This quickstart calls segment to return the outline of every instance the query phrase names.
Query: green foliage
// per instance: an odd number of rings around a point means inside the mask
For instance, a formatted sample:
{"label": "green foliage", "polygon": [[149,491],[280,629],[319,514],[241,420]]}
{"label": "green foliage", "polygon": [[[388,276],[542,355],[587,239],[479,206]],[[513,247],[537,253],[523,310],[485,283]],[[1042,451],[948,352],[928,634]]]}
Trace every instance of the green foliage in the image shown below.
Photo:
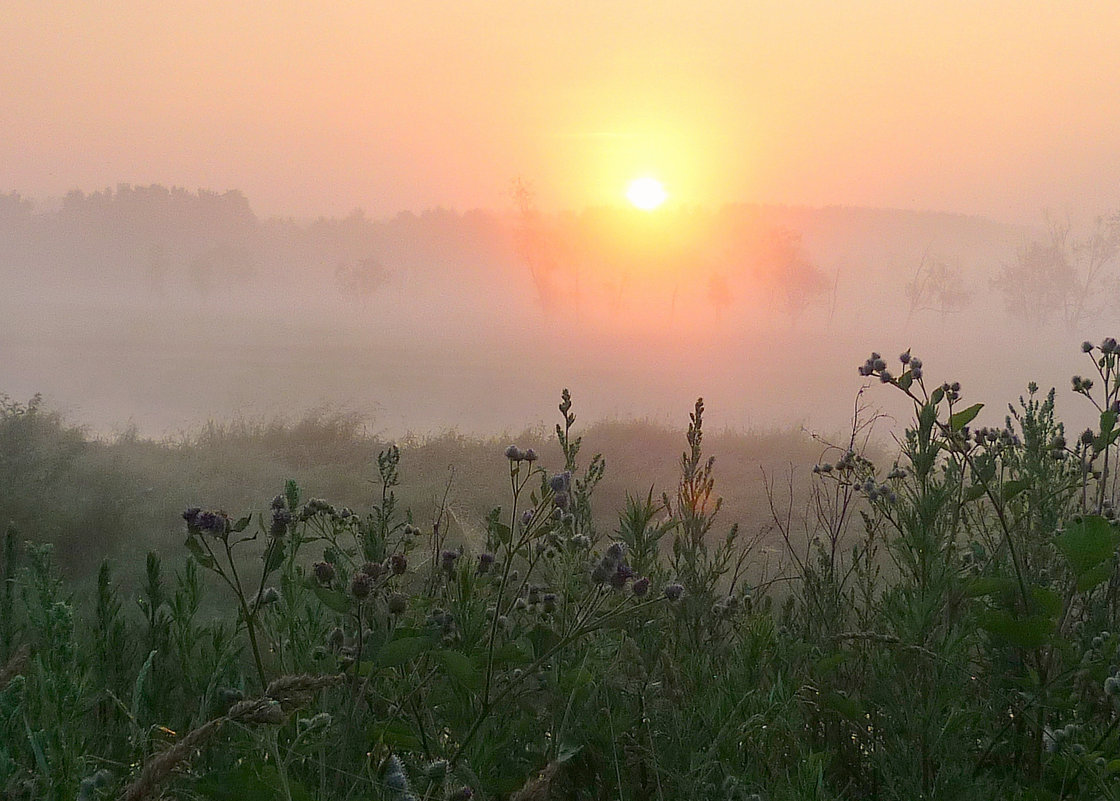
{"label": "green foliage", "polygon": [[[1119,798],[1120,531],[1114,510],[1120,346],[1085,344],[1100,380],[1074,379],[1074,391],[1095,404],[1097,425],[1069,444],[1049,394],[1030,388],[999,427],[974,427],[987,407],[963,402],[959,384],[928,386],[920,360],[905,352],[897,377],[877,353],[859,371],[905,397],[914,413],[886,470],[871,445],[872,420],[858,414],[846,442],[825,443],[806,495],[767,483],[780,567],[734,524],[717,529],[726,508],[716,490],[716,460],[706,452],[702,400],[692,410],[675,483],[625,496],[613,539],[604,535],[597,491],[606,473],[602,456],[583,461],[569,392],[562,393],[555,457],[515,445],[491,457],[504,471],[505,500],[477,518],[478,536],[470,541],[452,532],[448,490],[423,519],[406,504],[406,451],[390,444],[371,454],[373,499],[359,511],[308,496],[294,479],[284,482],[265,510],[232,517],[220,509],[188,508],[182,560],[150,552],[136,592],[119,579],[116,559],[102,562],[86,602],[60,579],[51,547],[21,543],[10,529],[0,567],[0,793],[10,799],[185,798],[379,799],[554,798]],[[12,405],[12,420],[41,413]]]}

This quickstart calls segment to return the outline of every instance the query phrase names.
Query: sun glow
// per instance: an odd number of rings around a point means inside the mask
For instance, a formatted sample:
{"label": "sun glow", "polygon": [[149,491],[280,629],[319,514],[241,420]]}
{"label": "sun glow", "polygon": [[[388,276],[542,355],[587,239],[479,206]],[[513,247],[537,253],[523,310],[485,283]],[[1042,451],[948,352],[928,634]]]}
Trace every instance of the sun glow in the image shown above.
{"label": "sun glow", "polygon": [[635,179],[629,184],[626,194],[627,199],[636,207],[645,211],[651,211],[661,206],[668,197],[668,194],[659,180],[648,176]]}

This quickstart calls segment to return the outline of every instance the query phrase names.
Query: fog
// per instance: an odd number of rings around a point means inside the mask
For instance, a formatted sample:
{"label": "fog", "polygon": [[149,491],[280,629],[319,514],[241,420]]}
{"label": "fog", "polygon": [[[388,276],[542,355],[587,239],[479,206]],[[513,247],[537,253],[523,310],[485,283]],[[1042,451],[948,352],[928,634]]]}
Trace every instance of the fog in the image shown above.
{"label": "fog", "polygon": [[[387,436],[447,430],[493,435],[553,423],[560,388],[571,388],[581,420],[645,418],[682,428],[695,397],[705,397],[710,425],[758,430],[798,426],[833,434],[846,427],[863,380],[855,370],[873,349],[891,359],[907,348],[924,360],[927,384],[960,380],[966,400],[989,404],[978,424],[997,424],[1030,381],[1059,388],[1059,412],[1076,422],[1088,419],[1088,403],[1068,392],[1070,374],[1088,370],[1078,345],[1117,332],[1115,222],[1039,214],[1037,226],[1012,226],[963,215],[839,207],[816,208],[751,205],[664,208],[652,213],[603,207],[559,214],[541,213],[529,188],[502,210],[461,213],[440,209],[373,220],[358,211],[342,219],[297,220],[259,217],[243,193],[124,186],[90,194],[75,192],[56,202],[0,195],[0,391],[19,400],[43,392],[48,405],[97,433],[134,432],[161,438],[196,429],[208,420],[294,418],[321,407],[360,413],[374,432]],[[904,420],[909,411],[900,394],[875,385],[865,396],[887,415]]]}

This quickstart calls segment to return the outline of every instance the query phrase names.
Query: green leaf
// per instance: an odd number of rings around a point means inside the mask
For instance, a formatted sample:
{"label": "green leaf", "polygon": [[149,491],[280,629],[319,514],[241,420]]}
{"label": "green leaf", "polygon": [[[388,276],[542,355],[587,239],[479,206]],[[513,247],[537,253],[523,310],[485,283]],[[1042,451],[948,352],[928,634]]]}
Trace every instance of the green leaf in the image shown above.
{"label": "green leaf", "polygon": [[394,750],[405,751],[420,751],[423,747],[421,739],[416,735],[408,725],[401,721],[392,721],[376,725],[369,729],[369,736],[372,745],[383,744]]}
{"label": "green leaf", "polygon": [[982,403],[977,403],[952,415],[949,420],[949,426],[952,431],[959,431],[976,417],[984,406]]}
{"label": "green leaf", "polygon": [[1117,412],[1110,410],[1106,410],[1100,414],[1100,433],[1094,440],[1094,450],[1099,453],[1115,441],[1115,428],[1117,420]]}
{"label": "green leaf", "polygon": [[239,533],[245,530],[251,521],[252,515],[251,513],[238,519],[231,527],[231,531],[235,533]]}
{"label": "green leaf", "polygon": [[266,574],[273,572],[283,564],[285,557],[285,544],[281,539],[273,538],[266,550],[264,555],[265,565],[264,569]]}
{"label": "green leaf", "polygon": [[195,536],[191,535],[186,540],[185,545],[198,563],[203,567],[211,570],[215,570],[215,562],[213,558],[205,549]]}
{"label": "green leaf", "polygon": [[1037,586],[1030,588],[1030,594],[1033,599],[1043,614],[1052,618],[1057,618],[1061,612],[1062,608],[1062,603],[1061,598],[1057,592],[1047,587]]}
{"label": "green leaf", "polygon": [[937,387],[930,396],[930,404],[937,406],[944,398],[945,393],[943,387]]}
{"label": "green leaf", "polygon": [[1018,647],[1030,649],[1040,647],[1048,641],[1055,627],[1055,620],[1045,615],[1033,615],[1016,617],[1003,610],[995,609],[984,609],[978,615],[980,626],[998,638]]}
{"label": "green leaf", "polygon": [[865,725],[867,714],[863,706],[859,701],[840,692],[833,691],[825,694],[822,699],[822,706],[832,709],[850,721],[859,725]]}
{"label": "green leaf", "polygon": [[397,639],[387,643],[379,650],[376,661],[381,667],[392,667],[404,665],[423,653],[432,649],[435,645],[434,639],[427,636],[418,636]]}
{"label": "green leaf", "polygon": [[482,678],[470,658],[459,652],[446,649],[439,649],[432,653],[433,659],[442,665],[448,675],[454,679],[465,688],[471,690],[479,689],[482,684]]}
{"label": "green leaf", "polygon": [[902,390],[907,390],[912,386],[913,380],[913,375],[911,370],[906,370],[897,380],[897,384]]}
{"label": "green leaf", "polygon": [[1113,565],[1111,560],[1102,563],[1077,576],[1076,587],[1079,592],[1087,592],[1111,577],[1113,570]]}
{"label": "green leaf", "polygon": [[1005,482],[1001,489],[1002,497],[1004,502],[1009,501],[1029,488],[1030,482],[1024,479],[1013,479]]}
{"label": "green leaf", "polygon": [[1016,585],[1015,579],[1008,577],[980,577],[965,583],[964,592],[967,597],[979,597],[998,594],[1002,595],[1013,591]]}
{"label": "green leaf", "polygon": [[295,480],[290,479],[286,482],[285,489],[285,498],[288,505],[288,509],[293,511],[299,506],[300,496],[300,488]]}
{"label": "green leaf", "polygon": [[[211,773],[199,779],[194,788],[204,798],[214,801],[272,801],[277,798],[282,798],[284,785],[275,765],[259,762],[247,762],[227,771]],[[289,776],[287,780],[287,785],[292,801],[313,801],[313,797],[305,787]]]}
{"label": "green leaf", "polygon": [[136,725],[141,725],[139,721],[140,713],[140,707],[144,694],[145,686],[153,668],[153,663],[154,659],[157,654],[157,650],[152,650],[140,670],[134,683],[130,710],[130,714]]}
{"label": "green leaf", "polygon": [[1103,517],[1094,515],[1085,517],[1068,525],[1064,531],[1057,535],[1056,544],[1080,582],[1080,578],[1112,557],[1120,541],[1120,533]]}
{"label": "green leaf", "polygon": [[349,598],[342,592],[323,587],[313,582],[308,583],[319,600],[327,607],[337,612],[345,614],[349,611],[350,605]]}
{"label": "green leaf", "polygon": [[967,487],[964,494],[964,498],[965,502],[969,502],[977,500],[985,496],[986,490],[983,484],[974,484]]}

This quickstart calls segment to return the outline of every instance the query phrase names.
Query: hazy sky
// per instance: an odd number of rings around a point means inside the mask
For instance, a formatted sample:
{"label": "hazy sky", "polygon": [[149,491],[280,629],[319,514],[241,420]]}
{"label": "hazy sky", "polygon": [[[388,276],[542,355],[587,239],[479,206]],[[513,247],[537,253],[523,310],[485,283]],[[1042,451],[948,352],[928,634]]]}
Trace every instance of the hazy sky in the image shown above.
{"label": "hazy sky", "polygon": [[677,201],[710,205],[736,200],[924,208],[987,214],[1000,219],[1035,221],[1043,207],[1091,214],[1120,208],[1120,2],[934,1],[933,2],[566,0],[557,3],[516,0],[365,0],[350,2],[187,0],[167,4],[143,0],[4,0],[0,21],[0,189],[39,198],[127,183],[244,190],[259,215],[340,215],[360,206],[373,217],[436,206],[510,208],[510,180],[519,175],[530,181],[547,209],[620,202],[627,180],[644,172],[658,176]]}

